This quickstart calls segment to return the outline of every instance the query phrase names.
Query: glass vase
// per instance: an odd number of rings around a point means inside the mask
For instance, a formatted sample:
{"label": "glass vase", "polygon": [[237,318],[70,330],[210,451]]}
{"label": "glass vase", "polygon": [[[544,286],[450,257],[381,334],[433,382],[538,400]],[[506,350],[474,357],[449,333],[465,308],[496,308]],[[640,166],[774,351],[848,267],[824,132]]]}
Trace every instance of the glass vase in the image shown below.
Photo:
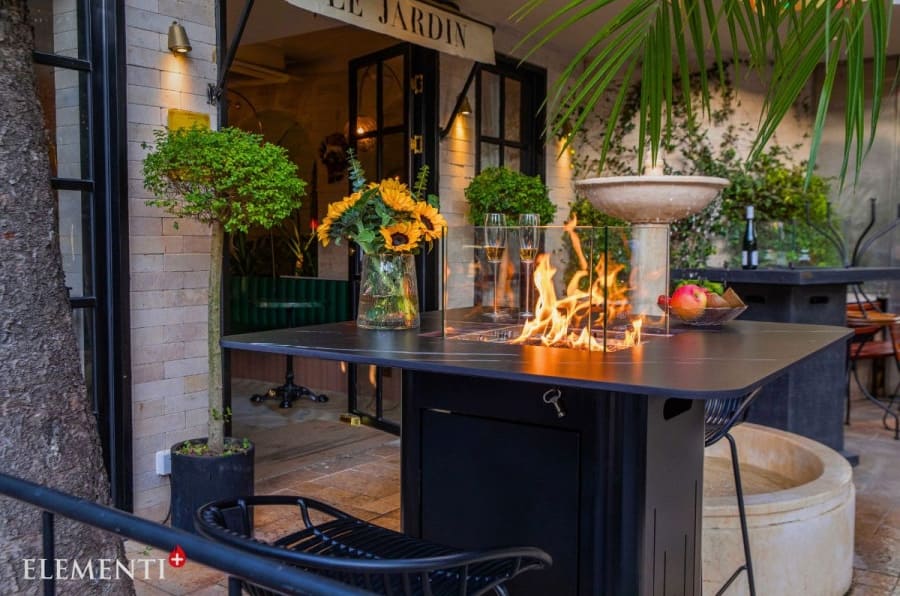
{"label": "glass vase", "polygon": [[363,255],[358,308],[357,325],[362,328],[371,329],[411,329],[419,327],[418,295],[414,255],[409,254],[387,255],[367,255]]}

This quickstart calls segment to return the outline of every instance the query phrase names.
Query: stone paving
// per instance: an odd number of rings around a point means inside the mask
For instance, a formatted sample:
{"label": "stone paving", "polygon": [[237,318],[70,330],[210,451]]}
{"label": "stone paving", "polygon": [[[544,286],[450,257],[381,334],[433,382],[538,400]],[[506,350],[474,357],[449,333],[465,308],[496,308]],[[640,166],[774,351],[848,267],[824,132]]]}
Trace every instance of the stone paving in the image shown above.
{"label": "stone paving", "polygon": [[[257,494],[300,494],[321,499],[364,519],[396,530],[400,526],[399,439],[368,428],[341,426],[313,403],[297,403],[297,412],[289,413],[245,409],[235,397],[235,426],[245,424],[250,438],[263,444],[257,459]],[[854,482],[857,489],[854,576],[853,586],[848,594],[854,596],[900,596],[900,442],[892,440],[892,433],[882,427],[880,409],[860,398],[855,398],[852,405],[852,425],[846,428],[845,439],[847,452],[860,454],[861,463],[854,469]],[[201,596],[227,593],[224,575],[189,561],[186,567],[166,573],[166,581],[136,582],[138,596],[188,595]],[[326,434],[329,439],[297,448],[271,437],[279,425],[278,416],[299,418],[289,432],[295,437]],[[129,543],[126,550],[135,556],[165,557],[164,553],[150,549],[150,556],[142,545]],[[265,530],[278,535],[286,520],[265,519]],[[265,465],[266,453],[277,461],[277,465]],[[238,385],[235,390],[236,395],[249,385]],[[341,410],[333,405],[328,409],[335,413]]]}

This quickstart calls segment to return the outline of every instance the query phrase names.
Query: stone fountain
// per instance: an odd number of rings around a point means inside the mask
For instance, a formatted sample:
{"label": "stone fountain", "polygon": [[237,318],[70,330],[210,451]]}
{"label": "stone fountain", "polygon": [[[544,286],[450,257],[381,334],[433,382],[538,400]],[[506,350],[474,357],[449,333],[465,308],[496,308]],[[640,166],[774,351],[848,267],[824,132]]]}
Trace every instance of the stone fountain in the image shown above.
{"label": "stone fountain", "polygon": [[631,268],[633,279],[641,283],[630,283],[631,287],[636,289],[631,301],[634,314],[658,316],[657,297],[668,293],[669,247],[669,225],[674,221],[699,212],[715,199],[718,193],[729,184],[728,180],[718,177],[655,175],[602,177],[576,181],[576,186],[587,198],[595,208],[633,224]]}

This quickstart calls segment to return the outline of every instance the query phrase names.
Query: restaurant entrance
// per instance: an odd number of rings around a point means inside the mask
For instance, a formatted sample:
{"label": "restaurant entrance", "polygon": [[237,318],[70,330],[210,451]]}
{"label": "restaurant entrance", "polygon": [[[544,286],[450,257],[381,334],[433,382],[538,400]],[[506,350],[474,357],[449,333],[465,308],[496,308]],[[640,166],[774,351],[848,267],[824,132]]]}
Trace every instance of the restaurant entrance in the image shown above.
{"label": "restaurant entrance", "polygon": [[[355,150],[369,181],[395,176],[410,184],[421,165],[429,165],[428,193],[438,194],[438,52],[303,10],[284,2],[253,5],[243,29],[240,20],[245,4],[231,1],[227,5],[227,32],[243,31],[222,91],[224,123],[257,133],[288,151],[307,187],[302,206],[282,229],[255,231],[232,239],[228,265],[231,278],[226,330],[236,332],[287,326],[287,313],[256,308],[281,290],[292,295],[280,296],[309,302],[307,292],[325,291],[322,309],[293,313],[299,326],[355,318],[361,257],[353,246],[319,246],[314,231],[332,203],[350,194],[347,161],[348,150]],[[399,432],[399,377],[386,369],[297,361],[294,367],[297,380],[329,395],[347,393],[347,409],[372,425],[393,432]],[[421,311],[439,309],[438,249],[416,257]],[[234,354],[231,364],[231,378],[275,380],[284,375],[282,359],[270,363],[250,362],[248,355]],[[231,401],[245,399],[236,392]]]}

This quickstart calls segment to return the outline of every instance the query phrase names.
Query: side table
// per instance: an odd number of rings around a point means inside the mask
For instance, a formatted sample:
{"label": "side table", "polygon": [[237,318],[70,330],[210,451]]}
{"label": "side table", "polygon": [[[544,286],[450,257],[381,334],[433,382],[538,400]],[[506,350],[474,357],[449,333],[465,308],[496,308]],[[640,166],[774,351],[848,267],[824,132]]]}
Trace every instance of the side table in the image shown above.
{"label": "side table", "polygon": [[[328,397],[324,394],[316,394],[308,388],[294,383],[293,355],[287,354],[286,361],[285,384],[271,388],[265,394],[255,394],[249,399],[255,403],[260,403],[268,399],[280,399],[280,408],[291,408],[294,401],[301,398],[307,398],[315,402],[323,403],[328,401]],[[322,309],[322,303],[314,302],[283,300],[260,300],[256,304],[259,308],[268,309],[279,309],[287,311],[288,327],[296,327],[295,314],[298,309]]]}

